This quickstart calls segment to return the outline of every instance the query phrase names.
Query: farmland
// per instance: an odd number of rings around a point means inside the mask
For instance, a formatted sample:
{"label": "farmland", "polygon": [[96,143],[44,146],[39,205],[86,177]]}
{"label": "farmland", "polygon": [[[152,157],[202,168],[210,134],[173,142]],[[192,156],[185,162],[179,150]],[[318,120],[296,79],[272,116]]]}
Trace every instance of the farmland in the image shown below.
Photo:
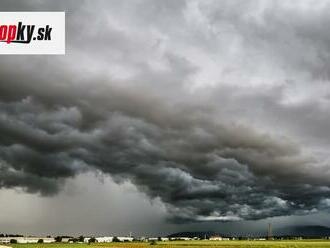
{"label": "farmland", "polygon": [[180,241],[162,242],[158,242],[154,245],[150,245],[149,243],[136,243],[132,242],[122,243],[105,243],[83,244],[70,244],[64,243],[42,244],[11,244],[11,247],[16,248],[107,248],[105,247],[114,248],[200,248],[245,248],[243,247],[252,248],[268,248],[266,247],[275,248],[330,248],[330,241],[324,240],[302,240],[300,241],[296,240],[294,241]]}

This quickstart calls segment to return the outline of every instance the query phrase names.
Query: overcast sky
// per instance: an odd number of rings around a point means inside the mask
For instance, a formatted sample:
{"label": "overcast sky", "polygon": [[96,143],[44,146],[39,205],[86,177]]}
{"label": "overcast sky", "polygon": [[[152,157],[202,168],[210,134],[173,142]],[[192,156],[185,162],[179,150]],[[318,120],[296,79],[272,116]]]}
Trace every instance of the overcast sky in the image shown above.
{"label": "overcast sky", "polygon": [[136,1],[19,1],[7,0],[0,3],[1,11],[66,11],[66,56],[1,56],[0,65],[0,232],[12,232],[36,234],[109,234],[124,235],[129,233],[157,235],[189,230],[210,230],[234,232],[261,232],[269,221],[279,226],[297,224],[315,224],[330,225],[326,222],[330,205],[330,131],[330,85],[330,42],[329,23],[330,1],[248,1],[244,0],[200,1],[169,0],[165,1],[140,0]]}

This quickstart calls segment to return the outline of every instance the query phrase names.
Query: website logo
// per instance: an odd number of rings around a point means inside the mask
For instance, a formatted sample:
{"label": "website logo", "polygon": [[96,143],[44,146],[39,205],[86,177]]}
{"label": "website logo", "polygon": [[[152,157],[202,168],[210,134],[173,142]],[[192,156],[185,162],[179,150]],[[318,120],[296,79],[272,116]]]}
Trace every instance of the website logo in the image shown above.
{"label": "website logo", "polygon": [[0,54],[65,54],[65,12],[0,12]]}

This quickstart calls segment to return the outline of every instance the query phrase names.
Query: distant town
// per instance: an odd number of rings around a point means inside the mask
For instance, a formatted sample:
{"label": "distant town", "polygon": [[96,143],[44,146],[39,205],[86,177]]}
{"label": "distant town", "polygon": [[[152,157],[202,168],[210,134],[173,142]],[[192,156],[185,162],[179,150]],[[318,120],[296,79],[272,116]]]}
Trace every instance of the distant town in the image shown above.
{"label": "distant town", "polygon": [[27,236],[15,234],[0,234],[0,244],[15,244],[44,243],[101,243],[124,242],[147,242],[151,243],[169,241],[181,241],[202,240],[219,241],[242,240],[264,241],[269,240],[292,240],[315,239],[322,239],[329,240],[330,236],[316,236],[318,235],[310,236],[269,236],[269,232],[266,236],[255,237],[239,236],[235,237],[225,236],[220,235],[213,232],[183,232],[169,235],[165,237],[135,237],[131,235],[127,236],[100,236],[95,237],[91,236],[80,236],[76,237],[68,236],[58,236],[54,237],[50,236]]}

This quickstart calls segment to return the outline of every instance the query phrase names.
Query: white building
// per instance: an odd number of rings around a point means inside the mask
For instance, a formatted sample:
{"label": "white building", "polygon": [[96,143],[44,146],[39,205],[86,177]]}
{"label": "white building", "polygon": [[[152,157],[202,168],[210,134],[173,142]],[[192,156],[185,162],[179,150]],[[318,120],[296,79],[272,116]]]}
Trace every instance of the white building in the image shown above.
{"label": "white building", "polygon": [[152,237],[148,238],[148,241],[169,241],[169,238],[167,237]]}
{"label": "white building", "polygon": [[110,236],[106,237],[99,237],[95,238],[97,242],[104,243],[106,243],[113,242],[113,238],[115,237],[111,237]]}
{"label": "white building", "polygon": [[90,237],[85,237],[84,239],[84,243],[88,243],[90,239]]}
{"label": "white building", "polygon": [[185,241],[192,240],[192,238],[188,237],[172,237],[171,240],[181,240]]}
{"label": "white building", "polygon": [[132,242],[134,238],[132,237],[116,237],[122,242]]}
{"label": "white building", "polygon": [[220,241],[224,239],[220,236],[211,236],[209,239],[209,240],[214,241]]}
{"label": "white building", "polygon": [[38,243],[39,240],[43,240],[43,243],[51,243],[55,242],[55,240],[54,238],[42,237],[0,237],[0,243],[9,244],[11,240],[16,240],[18,244],[19,243],[21,244],[34,243]]}

